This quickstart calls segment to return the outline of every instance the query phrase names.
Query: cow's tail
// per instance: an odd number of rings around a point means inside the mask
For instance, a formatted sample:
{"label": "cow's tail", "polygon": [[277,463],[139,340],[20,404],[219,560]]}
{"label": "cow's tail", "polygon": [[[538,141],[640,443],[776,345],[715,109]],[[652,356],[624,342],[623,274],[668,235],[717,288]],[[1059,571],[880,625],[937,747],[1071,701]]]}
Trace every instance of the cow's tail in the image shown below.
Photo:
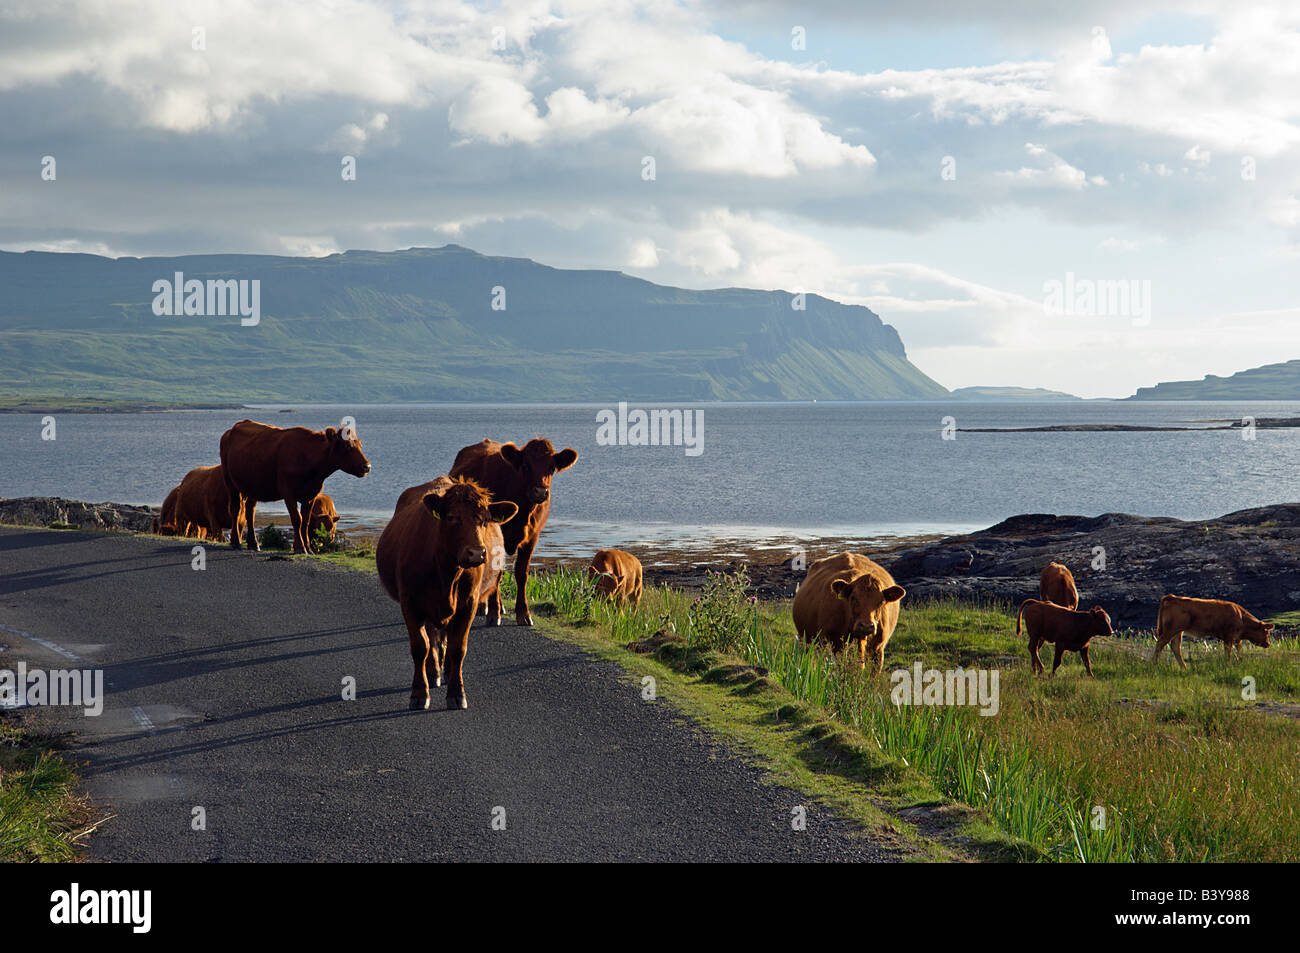
{"label": "cow's tail", "polygon": [[1018,638],[1021,634],[1021,622],[1025,605],[1031,600],[1027,600],[1019,606],[1016,619],[1016,635]]}

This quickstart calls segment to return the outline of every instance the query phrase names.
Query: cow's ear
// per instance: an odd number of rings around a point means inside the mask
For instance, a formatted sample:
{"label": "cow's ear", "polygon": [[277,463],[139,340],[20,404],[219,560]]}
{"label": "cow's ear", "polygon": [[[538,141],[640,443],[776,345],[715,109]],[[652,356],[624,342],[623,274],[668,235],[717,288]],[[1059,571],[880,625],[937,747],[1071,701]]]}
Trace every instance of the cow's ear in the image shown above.
{"label": "cow's ear", "polygon": [[577,451],[572,448],[567,448],[554,454],[552,460],[556,472],[560,472],[573,466],[577,461],[579,455]]}
{"label": "cow's ear", "polygon": [[329,427],[323,432],[329,442],[334,444],[338,439],[338,430],[333,427]]}
{"label": "cow's ear", "polygon": [[1104,609],[1100,605],[1096,605],[1091,611],[1095,614],[1104,614]]}
{"label": "cow's ear", "polygon": [[422,499],[423,504],[436,519],[441,519],[442,513],[442,509],[444,501],[442,495],[434,492],[428,492]]}
{"label": "cow's ear", "polygon": [[1266,633],[1271,632],[1274,628],[1276,624],[1270,623],[1265,623],[1263,627]]}
{"label": "cow's ear", "polygon": [[506,443],[501,446],[500,451],[502,457],[513,469],[520,469],[523,464],[523,454],[519,447],[513,443]]}
{"label": "cow's ear", "polygon": [[906,594],[906,590],[902,587],[895,585],[884,590],[882,594],[883,601],[887,603],[890,602],[900,601]]}
{"label": "cow's ear", "polygon": [[832,581],[830,588],[835,597],[839,599],[847,599],[851,586],[847,581],[841,579],[837,579]]}
{"label": "cow's ear", "polygon": [[489,504],[488,509],[490,520],[495,523],[506,523],[516,515],[518,511],[518,506],[514,503],[510,501],[499,501]]}

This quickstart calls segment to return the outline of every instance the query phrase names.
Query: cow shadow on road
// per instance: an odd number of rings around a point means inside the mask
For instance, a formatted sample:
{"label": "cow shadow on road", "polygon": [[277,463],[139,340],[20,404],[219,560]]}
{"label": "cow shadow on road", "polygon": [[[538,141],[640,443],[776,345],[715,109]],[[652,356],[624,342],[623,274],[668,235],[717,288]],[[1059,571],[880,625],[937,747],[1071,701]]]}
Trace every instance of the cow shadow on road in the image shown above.
{"label": "cow shadow on road", "polygon": [[[396,634],[405,635],[389,622],[308,630],[194,647],[121,661],[104,666],[105,676],[119,691],[147,687],[234,670],[246,670],[269,664],[298,661],[399,644]],[[328,640],[354,633],[382,631],[392,630],[387,637],[366,641],[350,641],[319,645],[319,640]],[[249,655],[260,650],[288,647],[294,643],[305,643],[303,647],[290,650]]]}
{"label": "cow shadow on road", "polygon": [[[273,717],[280,714],[301,713],[304,709],[357,704],[343,701],[336,694],[304,701],[300,700],[255,709],[184,725],[136,732],[98,741],[80,751],[87,758],[81,774],[88,779],[192,756],[211,753],[277,739],[410,718],[428,718],[440,713],[461,715],[460,710],[434,709],[426,711],[411,711],[395,704],[392,709],[325,718],[287,725],[278,725],[203,739],[185,740],[185,736],[197,731],[211,732],[246,720]],[[101,756],[101,752],[122,744],[137,744],[145,738],[162,738],[169,735],[176,736],[176,743],[147,751]],[[408,694],[407,686],[358,692],[357,700],[402,696],[403,702]]]}

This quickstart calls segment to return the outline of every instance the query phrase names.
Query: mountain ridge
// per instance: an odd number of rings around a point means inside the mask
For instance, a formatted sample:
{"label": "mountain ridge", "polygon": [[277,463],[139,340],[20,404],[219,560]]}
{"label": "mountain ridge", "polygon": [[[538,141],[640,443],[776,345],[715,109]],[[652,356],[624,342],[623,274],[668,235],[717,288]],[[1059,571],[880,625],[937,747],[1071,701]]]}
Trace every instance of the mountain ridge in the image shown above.
{"label": "mountain ridge", "polygon": [[1226,377],[1208,374],[1200,381],[1182,381],[1162,382],[1150,387],[1139,388],[1128,400],[1300,400],[1300,360],[1290,360],[1242,370]]}
{"label": "mountain ridge", "polygon": [[[898,332],[867,308],[806,294],[804,310],[794,310],[790,291],[729,288],[698,291],[661,285],[608,269],[558,269],[529,259],[486,255],[454,245],[383,252],[354,249],[319,258],[228,254],[107,258],[77,253],[0,251],[0,393],[22,396],[38,393],[168,400],[323,400],[884,399],[935,399],[949,392],[910,363]],[[153,311],[155,281],[171,282],[178,271],[188,281],[259,281],[260,322],[247,328],[231,315],[160,316]]]}

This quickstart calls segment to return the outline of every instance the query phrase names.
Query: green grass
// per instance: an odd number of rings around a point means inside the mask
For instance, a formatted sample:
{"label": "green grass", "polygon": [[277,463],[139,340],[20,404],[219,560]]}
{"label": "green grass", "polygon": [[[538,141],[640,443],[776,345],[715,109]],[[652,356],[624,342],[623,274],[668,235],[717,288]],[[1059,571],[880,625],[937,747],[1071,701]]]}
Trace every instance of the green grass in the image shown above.
{"label": "green grass", "polygon": [[[1293,795],[1300,783],[1300,721],[1259,711],[1242,696],[1242,678],[1253,677],[1260,702],[1291,704],[1300,699],[1300,648],[1286,639],[1265,650],[1248,647],[1242,660],[1225,662],[1221,649],[1184,644],[1190,671],[1179,671],[1167,655],[1153,668],[1150,638],[1097,640],[1092,651],[1096,679],[1086,679],[1076,655],[1070,655],[1055,679],[1033,678],[1024,644],[1014,636],[1014,620],[1004,607],[937,603],[906,606],[886,656],[886,670],[920,660],[926,668],[987,667],[1000,672],[1000,712],[988,718],[969,706],[895,707],[889,700],[890,680],[841,664],[824,650],[795,642],[787,604],[762,604],[736,620],[738,654],[803,703],[872,744],[890,761],[922,773],[944,797],[986,814],[1014,842],[1028,843],[1038,858],[1063,861],[1282,861],[1300,859],[1300,816]],[[530,579],[531,599],[553,603],[558,619],[569,625],[598,626],[613,644],[628,644],[652,632],[675,629],[689,647],[694,639],[690,594],[651,589],[637,612],[620,612],[590,599],[581,575],[563,571]],[[1095,831],[1091,823],[1097,805],[1105,809],[1106,828]]]}
{"label": "green grass", "polygon": [[57,755],[51,740],[31,736],[9,721],[0,720],[0,862],[65,861],[76,859],[76,842],[85,830],[90,813],[85,803],[74,792],[75,774],[70,764]]}

